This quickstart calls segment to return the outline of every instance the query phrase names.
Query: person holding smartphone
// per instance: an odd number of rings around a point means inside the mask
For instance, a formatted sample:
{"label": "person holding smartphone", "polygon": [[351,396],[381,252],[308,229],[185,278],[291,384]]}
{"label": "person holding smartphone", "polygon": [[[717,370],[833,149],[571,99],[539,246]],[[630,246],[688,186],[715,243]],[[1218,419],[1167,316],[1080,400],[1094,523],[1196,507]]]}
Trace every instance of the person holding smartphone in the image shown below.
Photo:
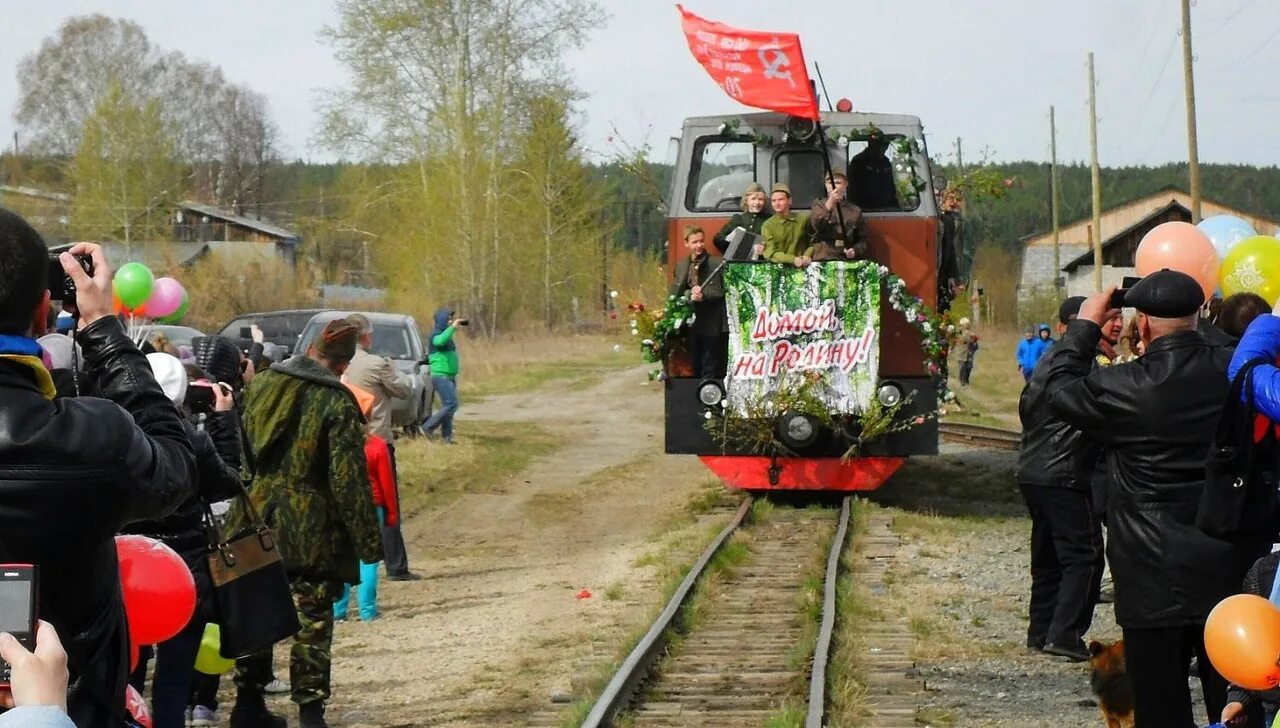
{"label": "person holding smartphone", "polygon": [[67,714],[67,693],[68,681],[67,654],[54,627],[47,622],[38,621],[35,649],[29,652],[12,634],[0,633],[0,659],[11,666],[10,686],[0,689],[0,728],[76,728]]}

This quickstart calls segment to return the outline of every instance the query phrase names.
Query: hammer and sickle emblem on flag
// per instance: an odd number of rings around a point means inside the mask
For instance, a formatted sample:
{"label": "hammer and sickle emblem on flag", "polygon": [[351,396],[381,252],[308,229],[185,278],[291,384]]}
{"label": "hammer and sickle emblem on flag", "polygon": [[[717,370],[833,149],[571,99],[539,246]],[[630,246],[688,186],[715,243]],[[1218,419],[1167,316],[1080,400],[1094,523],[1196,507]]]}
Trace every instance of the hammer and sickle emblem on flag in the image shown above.
{"label": "hammer and sickle emblem on flag", "polygon": [[[790,60],[778,45],[778,40],[774,37],[772,44],[763,46],[758,49],[758,56],[763,66],[763,74],[766,79],[785,79],[793,89],[795,84],[790,71],[781,71],[780,68],[791,66]],[[771,54],[772,59],[766,54]]]}

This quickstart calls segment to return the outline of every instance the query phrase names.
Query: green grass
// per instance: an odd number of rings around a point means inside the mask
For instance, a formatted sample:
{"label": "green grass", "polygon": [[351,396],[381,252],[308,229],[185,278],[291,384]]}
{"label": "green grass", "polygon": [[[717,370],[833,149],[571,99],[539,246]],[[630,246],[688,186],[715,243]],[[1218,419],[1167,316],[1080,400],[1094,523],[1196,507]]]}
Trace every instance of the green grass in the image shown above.
{"label": "green grass", "polygon": [[587,389],[602,382],[604,372],[636,366],[639,362],[633,351],[616,352],[606,350],[599,354],[569,361],[547,362],[506,368],[501,376],[487,377],[477,382],[468,383],[465,378],[461,378],[460,393],[472,400],[492,396],[530,391],[559,380],[573,380],[572,388],[576,390]]}
{"label": "green grass", "polygon": [[457,425],[457,445],[447,445],[422,438],[400,440],[396,447],[397,464],[401,479],[400,490],[402,515],[410,516],[423,511],[438,509],[464,494],[502,492],[514,475],[522,471],[537,458],[552,453],[563,441],[537,425],[494,422],[474,423],[462,422]]}
{"label": "green grass", "polygon": [[764,728],[803,728],[807,717],[807,712],[804,707],[797,705],[785,705],[776,713],[768,717],[763,724]]}

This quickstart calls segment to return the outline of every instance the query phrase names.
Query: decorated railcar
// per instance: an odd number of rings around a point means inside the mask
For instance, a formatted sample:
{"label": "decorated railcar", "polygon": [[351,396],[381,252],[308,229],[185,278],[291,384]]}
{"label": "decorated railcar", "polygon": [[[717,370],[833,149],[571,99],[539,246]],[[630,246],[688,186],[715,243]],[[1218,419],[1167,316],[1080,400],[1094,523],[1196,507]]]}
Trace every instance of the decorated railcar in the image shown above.
{"label": "decorated railcar", "polygon": [[868,249],[862,261],[823,263],[804,269],[767,262],[727,262],[723,270],[730,339],[726,380],[695,378],[688,349],[674,346],[663,352],[665,399],[665,446],[667,453],[696,455],[729,486],[743,489],[868,490],[877,488],[912,455],[936,454],[938,437],[935,413],[946,389],[939,371],[945,357],[938,305],[948,292],[939,288],[939,218],[921,123],[914,116],[835,112],[822,115],[822,125],[772,112],[691,118],[684,123],[668,204],[668,272],[674,271],[685,253],[682,232],[690,223],[703,227],[709,243],[740,207],[748,183],[790,185],[795,211],[806,212],[811,201],[825,197],[823,147],[833,169],[843,171],[870,155],[881,154],[892,173],[892,204],[858,189],[859,177],[852,174],[848,197],[863,208]]}

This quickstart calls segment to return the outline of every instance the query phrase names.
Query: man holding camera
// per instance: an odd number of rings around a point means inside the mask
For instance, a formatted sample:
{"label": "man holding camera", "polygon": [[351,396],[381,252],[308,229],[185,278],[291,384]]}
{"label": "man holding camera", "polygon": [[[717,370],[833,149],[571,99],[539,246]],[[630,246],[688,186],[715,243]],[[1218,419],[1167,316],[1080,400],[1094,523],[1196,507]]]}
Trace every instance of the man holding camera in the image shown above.
{"label": "man holding camera", "polygon": [[[57,259],[75,293],[49,289],[50,257],[42,237],[15,213],[0,209],[0,562],[37,565],[39,618],[48,621],[65,637],[71,681],[67,702],[69,715],[78,726],[112,725],[122,718],[130,649],[123,607],[114,536],[126,523],[166,515],[193,492],[194,458],[179,412],[159,387],[146,360],[112,313],[112,274],[100,246],[80,243]],[[103,397],[54,399],[55,390],[34,338],[43,333],[52,294],[79,313],[77,338],[85,360],[85,377]]]}

